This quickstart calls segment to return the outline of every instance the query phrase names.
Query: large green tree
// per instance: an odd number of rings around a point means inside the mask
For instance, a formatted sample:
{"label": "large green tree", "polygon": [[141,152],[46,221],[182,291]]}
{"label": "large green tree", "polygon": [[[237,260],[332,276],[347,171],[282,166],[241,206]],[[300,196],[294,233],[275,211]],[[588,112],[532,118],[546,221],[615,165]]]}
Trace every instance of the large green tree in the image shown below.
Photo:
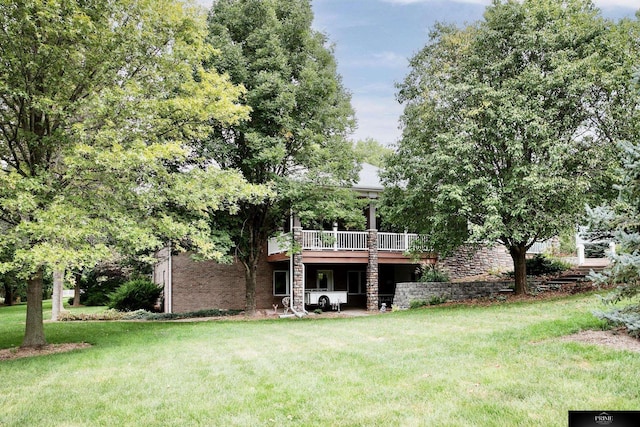
{"label": "large green tree", "polygon": [[363,140],[359,140],[355,143],[354,150],[359,161],[362,162],[368,163],[377,167],[383,167],[386,157],[390,156],[393,152],[393,150],[372,138],[367,138]]}
{"label": "large green tree", "polygon": [[[221,256],[224,249],[214,246],[205,218],[210,210],[233,208],[239,199],[248,198],[261,191],[245,184],[238,174],[199,164],[193,158],[193,143],[205,134],[212,121],[232,124],[247,114],[246,108],[236,103],[243,90],[216,73],[205,71],[201,65],[213,52],[205,42],[206,18],[199,8],[175,0],[69,0],[60,2],[44,0],[0,0],[0,218],[4,231],[0,237],[0,247],[12,250],[11,259],[0,263],[0,271],[14,271],[28,279],[27,321],[23,346],[37,347],[46,344],[42,319],[42,279],[46,271],[93,264],[117,251],[138,254],[158,248],[170,239],[197,248],[206,256]],[[174,212],[190,212],[189,223]]]}
{"label": "large green tree", "polygon": [[638,133],[633,120],[638,105],[631,88],[632,63],[638,52],[638,21],[626,21],[619,24],[603,19],[590,0],[495,0],[485,11],[483,20],[462,28],[440,24],[432,30],[430,41],[410,62],[411,71],[399,89],[399,100],[405,104],[402,139],[388,169],[387,183],[396,185],[387,194],[388,212],[396,221],[430,234],[433,245],[445,253],[465,242],[499,242],[507,248],[514,262],[517,293],[524,292],[526,287],[525,253],[533,243],[553,237],[566,228],[575,226],[584,212],[584,204],[598,197],[605,197],[610,184],[613,140]]}
{"label": "large green tree", "polygon": [[210,65],[229,75],[232,82],[243,85],[248,90],[244,98],[251,109],[250,118],[229,129],[215,126],[209,144],[203,147],[202,154],[225,168],[238,169],[250,183],[270,185],[277,196],[257,206],[244,205],[234,216],[217,217],[213,219],[220,226],[234,231],[235,254],[246,270],[246,310],[249,315],[255,311],[256,269],[270,235],[280,227],[293,209],[305,220],[332,221],[340,217],[349,217],[356,222],[353,200],[348,192],[339,193],[338,187],[348,186],[354,175],[355,163],[351,144],[344,139],[354,124],[350,98],[342,85],[331,50],[324,35],[311,28],[313,16],[309,0],[217,0],[209,14],[210,43],[222,53]]}

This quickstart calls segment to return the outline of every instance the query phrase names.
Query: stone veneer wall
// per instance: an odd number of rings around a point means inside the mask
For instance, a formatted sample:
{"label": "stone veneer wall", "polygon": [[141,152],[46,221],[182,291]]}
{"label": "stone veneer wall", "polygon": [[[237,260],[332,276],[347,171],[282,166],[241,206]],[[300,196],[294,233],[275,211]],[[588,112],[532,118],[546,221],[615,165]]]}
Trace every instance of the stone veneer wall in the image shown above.
{"label": "stone veneer wall", "polygon": [[509,288],[513,285],[513,281],[501,281],[497,282],[466,282],[462,283],[440,282],[418,282],[400,283],[396,284],[396,288],[393,305],[405,309],[410,307],[411,301],[418,300],[428,300],[433,297],[445,297],[451,301],[456,301],[489,296],[497,294],[503,289]]}
{"label": "stone veneer wall", "polygon": [[368,244],[369,252],[368,256],[366,292],[367,306],[367,310],[372,311],[378,310],[379,279],[378,250],[378,237],[377,230],[371,229],[368,232]]}
{"label": "stone veneer wall", "polygon": [[450,279],[456,279],[483,274],[492,270],[505,271],[513,271],[513,262],[511,257],[504,246],[500,245],[490,247],[488,246],[475,247],[469,246],[464,246],[460,248],[451,256],[438,261],[438,266],[448,272]]}
{"label": "stone veneer wall", "polygon": [[[293,266],[294,272],[293,283],[291,284],[293,291],[293,301],[290,301],[291,306],[298,311],[304,311],[304,296],[303,292],[304,288],[304,272],[303,257],[301,251],[296,251],[293,256]],[[294,227],[293,232],[295,244],[301,248],[303,242],[302,231],[302,227]]]}

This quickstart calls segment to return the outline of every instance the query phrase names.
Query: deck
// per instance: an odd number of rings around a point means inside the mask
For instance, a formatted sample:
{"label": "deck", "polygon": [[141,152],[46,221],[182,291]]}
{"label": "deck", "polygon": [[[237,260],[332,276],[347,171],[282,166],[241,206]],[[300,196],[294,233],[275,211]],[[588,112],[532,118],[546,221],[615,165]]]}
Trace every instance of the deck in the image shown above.
{"label": "deck", "polygon": [[[355,231],[332,231],[302,230],[302,248],[304,263],[367,263],[369,255],[369,232]],[[399,233],[377,232],[377,245],[378,259],[380,264],[416,263],[408,253],[413,250],[422,251],[426,254],[420,258],[431,258],[432,256],[427,248],[427,241],[426,236],[410,233]],[[287,260],[291,241],[291,233],[284,233],[279,236],[269,240],[268,251],[268,261],[274,262]]]}

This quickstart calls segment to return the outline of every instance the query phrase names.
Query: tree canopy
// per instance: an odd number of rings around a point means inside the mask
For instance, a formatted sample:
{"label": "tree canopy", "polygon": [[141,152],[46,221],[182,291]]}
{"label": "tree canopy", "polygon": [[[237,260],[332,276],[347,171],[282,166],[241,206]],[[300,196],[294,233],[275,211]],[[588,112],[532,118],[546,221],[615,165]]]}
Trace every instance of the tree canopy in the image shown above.
{"label": "tree canopy", "polygon": [[[28,280],[27,326],[23,346],[39,346],[46,343],[42,326],[41,286],[44,269],[90,265],[116,251],[138,254],[158,248],[170,240],[199,249],[204,256],[220,258],[227,249],[215,246],[206,219],[209,212],[219,209],[233,209],[239,201],[267,195],[265,190],[248,184],[236,173],[206,166],[195,156],[194,145],[206,132],[211,123],[232,124],[247,116],[248,109],[237,102],[244,90],[214,71],[207,71],[201,66],[214,52],[205,42],[206,22],[199,8],[174,0],[121,0],[105,2],[96,0],[55,2],[43,0],[1,1],[0,6],[0,203],[0,220],[5,231],[0,236],[0,247],[12,250],[12,257],[0,263],[0,271],[16,271]],[[189,212],[191,216],[186,222],[179,212]]]}
{"label": "tree canopy", "polygon": [[389,163],[385,182],[392,187],[387,193],[387,214],[398,222],[428,234],[435,248],[444,254],[465,242],[499,242],[508,249],[514,261],[517,293],[525,290],[526,269],[524,259],[527,249],[535,242],[551,238],[564,229],[575,226],[584,213],[584,203],[606,196],[612,176],[609,166],[613,161],[613,141],[622,136],[637,135],[637,124],[629,124],[630,115],[636,114],[637,100],[631,89],[632,63],[638,52],[638,21],[613,22],[605,20],[590,0],[496,0],[486,9],[483,20],[461,28],[440,23],[432,30],[429,43],[410,61],[410,72],[399,88],[399,101],[404,103],[403,134],[396,154]]}
{"label": "tree canopy", "polygon": [[309,0],[220,0],[215,2],[209,14],[209,41],[222,54],[212,59],[211,67],[229,75],[232,82],[246,87],[245,104],[251,108],[250,118],[228,128],[214,126],[209,142],[202,147],[202,155],[213,160],[224,168],[238,169],[250,183],[269,185],[277,195],[258,206],[244,206],[234,215],[216,215],[212,220],[223,228],[236,231],[234,236],[235,254],[246,268],[246,311],[251,314],[255,309],[255,271],[268,237],[284,224],[293,209],[305,221],[331,221],[343,217],[349,218],[349,223],[362,222],[360,210],[351,208],[357,205],[347,189],[355,176],[355,161],[351,145],[345,138],[354,125],[350,97],[342,85],[333,55],[324,35],[311,28],[313,16]]}
{"label": "tree canopy", "polygon": [[360,162],[368,163],[377,167],[383,167],[386,157],[390,156],[393,152],[392,149],[382,144],[378,141],[372,138],[367,138],[365,139],[356,141],[354,148],[356,156]]}

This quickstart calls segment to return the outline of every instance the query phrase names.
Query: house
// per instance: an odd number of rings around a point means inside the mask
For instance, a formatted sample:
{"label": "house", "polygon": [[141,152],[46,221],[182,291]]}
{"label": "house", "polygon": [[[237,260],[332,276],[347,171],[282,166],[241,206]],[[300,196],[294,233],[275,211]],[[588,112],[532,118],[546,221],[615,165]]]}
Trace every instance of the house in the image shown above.
{"label": "house", "polygon": [[[256,306],[260,309],[271,309],[275,303],[282,307],[282,298],[289,297],[293,307],[298,310],[303,310],[305,293],[321,290],[345,293],[347,298],[346,306],[377,310],[384,301],[390,307],[396,283],[415,280],[415,273],[418,262],[435,262],[435,255],[427,253],[421,255],[419,260],[406,254],[414,242],[424,238],[416,234],[387,232],[379,229],[375,203],[383,189],[378,174],[378,168],[363,163],[358,182],[353,188],[361,197],[369,198],[370,202],[364,213],[367,220],[367,231],[340,230],[336,224],[329,230],[307,230],[293,217],[290,233],[271,238],[258,267],[256,290]],[[242,309],[245,305],[245,283],[243,267],[239,262],[228,265],[207,261],[195,262],[186,254],[173,255],[168,248],[157,253],[159,261],[154,268],[154,281],[164,287],[165,312],[184,312],[210,308],[227,309]],[[292,238],[302,250],[292,255],[287,251]]]}

